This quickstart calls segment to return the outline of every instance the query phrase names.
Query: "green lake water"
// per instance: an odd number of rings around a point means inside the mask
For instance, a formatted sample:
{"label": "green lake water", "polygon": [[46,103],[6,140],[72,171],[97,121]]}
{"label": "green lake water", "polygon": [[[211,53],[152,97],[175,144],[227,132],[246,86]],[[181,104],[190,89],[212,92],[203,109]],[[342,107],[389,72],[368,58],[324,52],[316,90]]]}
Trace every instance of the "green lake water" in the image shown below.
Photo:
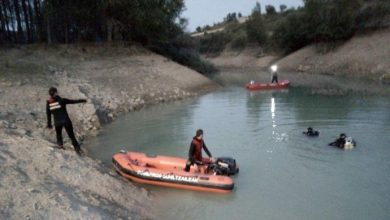
{"label": "green lake water", "polygon": [[[99,159],[111,166],[111,156],[122,149],[156,154],[186,157],[191,139],[198,128],[203,128],[206,144],[214,156],[230,156],[236,158],[240,168],[240,173],[234,177],[235,189],[231,194],[213,194],[175,189],[140,185],[150,191],[153,198],[153,211],[159,219],[316,219],[390,219],[390,98],[380,96],[333,96],[311,95],[304,89],[292,88],[284,91],[250,92],[241,87],[231,86],[224,89],[189,100],[152,106],[127,115],[106,126],[98,137],[91,140],[88,146],[91,156]],[[357,148],[347,151],[326,146],[341,133],[346,133],[357,141]],[[320,136],[316,138],[305,137],[302,133],[309,125],[320,131]]]}

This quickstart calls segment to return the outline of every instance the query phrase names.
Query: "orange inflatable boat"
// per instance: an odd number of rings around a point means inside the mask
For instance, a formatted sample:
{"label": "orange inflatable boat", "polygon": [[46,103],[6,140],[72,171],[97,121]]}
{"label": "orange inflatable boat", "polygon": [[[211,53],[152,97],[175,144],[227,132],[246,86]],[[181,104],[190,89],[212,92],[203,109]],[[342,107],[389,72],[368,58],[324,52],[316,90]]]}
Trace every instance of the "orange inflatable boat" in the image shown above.
{"label": "orange inflatable boat", "polygon": [[235,164],[235,160],[230,158],[217,159],[217,162],[204,168],[199,170],[199,167],[191,166],[190,171],[186,173],[184,170],[187,160],[182,158],[163,156],[148,156],[143,153],[131,152],[125,152],[121,151],[113,156],[112,161],[117,172],[124,177],[129,179],[135,182],[147,184],[185,189],[213,192],[230,192],[234,187],[234,181],[228,176],[224,176],[224,174],[229,175],[235,174],[238,170]]}
{"label": "orange inflatable boat", "polygon": [[249,90],[263,90],[280,89],[285,89],[289,87],[290,82],[287,80],[283,80],[278,83],[266,83],[256,82],[248,83],[246,84],[246,88]]}

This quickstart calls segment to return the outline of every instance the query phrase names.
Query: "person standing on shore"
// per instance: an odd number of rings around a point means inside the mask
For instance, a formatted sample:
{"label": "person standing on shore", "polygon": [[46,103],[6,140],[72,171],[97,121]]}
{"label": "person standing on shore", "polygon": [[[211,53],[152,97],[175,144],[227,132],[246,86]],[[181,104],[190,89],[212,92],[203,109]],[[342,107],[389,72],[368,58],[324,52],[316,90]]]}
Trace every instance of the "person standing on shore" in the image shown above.
{"label": "person standing on shore", "polygon": [[275,83],[274,82],[278,83],[277,67],[277,65],[272,65],[271,67],[271,71],[272,79],[271,83]]}
{"label": "person standing on shore", "polygon": [[[190,166],[195,164],[200,165],[208,164],[214,160],[210,152],[206,146],[203,139],[203,130],[201,129],[197,129],[195,137],[192,139],[189,151],[189,158],[186,164],[185,171],[188,172],[190,171]],[[210,158],[203,158],[202,155],[202,151],[203,149]]]}
{"label": "person standing on shore", "polygon": [[47,128],[51,129],[53,128],[51,120],[52,113],[54,117],[54,123],[56,134],[57,143],[60,148],[64,150],[62,132],[62,128],[66,128],[65,129],[68,135],[71,140],[74,147],[76,153],[80,155],[82,151],[79,144],[76,139],[75,134],[74,136],[73,126],[66,109],[66,105],[69,104],[85,103],[87,101],[84,99],[72,100],[64,98],[61,98],[58,94],[57,88],[51,87],[49,91],[50,98],[48,99],[46,104],[47,122]]}

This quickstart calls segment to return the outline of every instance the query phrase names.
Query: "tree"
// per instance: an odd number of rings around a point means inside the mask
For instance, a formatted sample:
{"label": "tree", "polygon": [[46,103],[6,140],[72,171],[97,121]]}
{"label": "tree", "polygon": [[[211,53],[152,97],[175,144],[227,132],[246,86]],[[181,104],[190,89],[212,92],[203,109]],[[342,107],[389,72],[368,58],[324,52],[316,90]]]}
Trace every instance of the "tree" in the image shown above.
{"label": "tree", "polygon": [[39,0],[34,0],[34,17],[36,22],[37,40],[39,41],[44,38],[43,21],[41,10],[41,1]]}
{"label": "tree", "polygon": [[[31,43],[44,40],[48,42],[69,43],[84,41],[112,41],[114,34],[123,40],[132,40],[147,44],[152,42],[167,41],[182,33],[187,23],[185,19],[179,18],[184,6],[184,0],[75,0],[0,0],[0,30],[1,38],[11,42],[11,37],[5,37],[5,35],[15,35],[15,40],[12,40],[17,43]],[[229,16],[236,17],[235,12]]]}
{"label": "tree", "polygon": [[32,4],[30,0],[27,0],[27,4],[29,17],[30,31],[31,43],[35,42],[34,41],[35,33],[35,27],[34,20],[33,16],[34,17],[32,8]]}
{"label": "tree", "polygon": [[53,43],[52,42],[52,38],[50,22],[52,11],[52,7],[50,3],[48,2],[50,1],[45,1],[45,9],[46,25],[47,42],[49,44]]}
{"label": "tree", "polygon": [[2,9],[3,7],[1,3],[0,6],[0,24],[1,22],[0,31],[0,43],[2,43],[2,42],[5,38],[5,36],[7,32],[5,26],[5,19],[3,15],[3,11]]}
{"label": "tree", "polygon": [[331,41],[340,40],[348,38],[352,36],[353,32],[354,21],[356,17],[358,10],[360,7],[360,1],[356,0],[334,0],[330,1],[314,0],[305,0],[305,5],[304,9],[306,22],[308,23],[308,37],[312,42]]}
{"label": "tree", "polygon": [[249,41],[256,41],[259,45],[263,45],[266,41],[267,40],[267,36],[265,27],[261,13],[259,12],[260,6],[259,8],[260,4],[256,2],[256,5],[250,17],[246,23],[246,30],[248,37]]}
{"label": "tree", "polygon": [[13,41],[14,42],[18,43],[18,39],[17,32],[15,32],[16,28],[15,27],[14,13],[13,8],[11,4],[11,0],[4,0],[5,3],[6,1],[6,6],[9,12],[9,23],[11,27],[12,31],[11,30]]}
{"label": "tree", "polygon": [[242,15],[239,11],[238,16],[239,19],[240,17],[241,19]]}
{"label": "tree", "polygon": [[238,20],[237,19],[236,13],[228,13],[225,19],[224,19],[226,22],[230,22]]}
{"label": "tree", "polygon": [[31,35],[30,24],[29,17],[27,9],[26,0],[21,0],[22,4],[22,6],[24,21],[25,25],[27,34],[27,42],[30,43],[32,42]]}
{"label": "tree", "polygon": [[199,25],[196,29],[196,32],[201,32],[202,30],[200,26]]}
{"label": "tree", "polygon": [[17,21],[17,41],[20,42],[24,40],[23,31],[21,23],[20,8],[20,6],[18,0],[14,0],[13,2],[14,4],[14,8]]}
{"label": "tree", "polygon": [[305,46],[310,43],[308,36],[307,27],[307,23],[303,12],[298,11],[294,13],[288,14],[287,17],[282,20],[276,28],[273,36],[278,46],[283,49],[287,53],[292,52]]}
{"label": "tree", "polygon": [[257,12],[260,14],[261,14],[261,6],[259,2],[257,1],[255,6],[252,11],[252,13]]}
{"label": "tree", "polygon": [[266,14],[269,15],[275,15],[276,14],[276,10],[274,6],[270,5],[266,5],[265,7],[266,11]]}
{"label": "tree", "polygon": [[282,4],[278,7],[280,8],[280,12],[283,13],[284,13],[287,8],[288,7],[284,4]]}

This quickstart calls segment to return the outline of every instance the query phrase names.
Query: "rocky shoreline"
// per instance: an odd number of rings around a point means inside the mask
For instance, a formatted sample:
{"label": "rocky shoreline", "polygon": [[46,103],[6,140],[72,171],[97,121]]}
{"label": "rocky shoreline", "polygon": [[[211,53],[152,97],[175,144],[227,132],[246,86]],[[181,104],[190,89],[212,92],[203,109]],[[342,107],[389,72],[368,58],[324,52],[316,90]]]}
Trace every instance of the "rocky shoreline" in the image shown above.
{"label": "rocky shoreline", "polygon": [[102,125],[116,119],[119,115],[140,109],[145,105],[188,98],[220,87],[207,78],[185,67],[138,47],[82,47],[56,46],[52,48],[30,46],[23,48],[0,50],[0,75],[0,219],[149,219],[156,218],[150,211],[150,197],[146,191],[121,178],[98,161],[89,158],[76,156],[65,134],[66,150],[55,149],[55,132],[46,128],[45,102],[48,87],[56,86],[63,97],[78,99],[83,97],[89,101],[85,104],[68,106],[68,111],[73,122],[78,139],[82,141],[86,137],[97,134]]}

